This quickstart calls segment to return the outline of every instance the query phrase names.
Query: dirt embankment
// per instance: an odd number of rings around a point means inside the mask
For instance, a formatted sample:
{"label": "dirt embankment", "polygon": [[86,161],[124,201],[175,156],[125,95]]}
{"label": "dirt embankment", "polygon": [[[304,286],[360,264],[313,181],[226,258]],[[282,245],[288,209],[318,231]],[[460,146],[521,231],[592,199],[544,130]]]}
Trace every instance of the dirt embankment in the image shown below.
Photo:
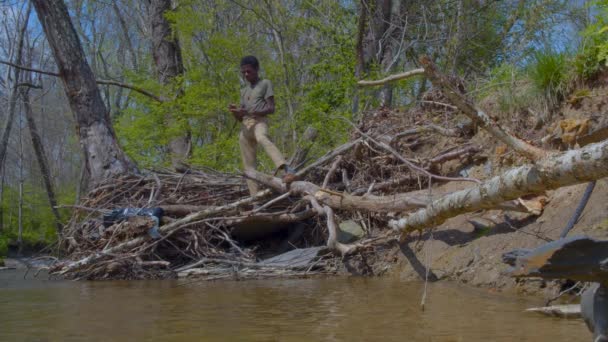
{"label": "dirt embankment", "polygon": [[[533,280],[519,281],[510,277],[506,273],[509,267],[501,261],[502,254],[517,248],[534,248],[548,241],[557,239],[573,213],[586,186],[585,184],[563,188],[548,193],[549,202],[540,216],[524,215],[496,210],[461,216],[448,220],[431,233],[427,232],[419,237],[412,237],[398,249],[392,252],[398,260],[398,266],[392,269],[392,273],[404,279],[410,280],[419,279],[425,276],[424,265],[431,265],[431,278],[455,280],[475,286],[531,293],[545,292],[547,282]],[[579,221],[569,235],[583,234],[599,238],[608,238],[608,181],[602,179],[597,184],[592,196]],[[441,187],[445,190],[456,190],[457,184],[452,184]],[[546,291],[555,291],[551,286]]]}
{"label": "dirt embankment", "polygon": [[[533,248],[549,241],[557,239],[571,217],[583,194],[587,184],[581,184],[547,192],[547,202],[540,216],[498,210],[486,211],[459,216],[451,219],[430,232],[411,236],[398,248],[394,248],[382,259],[396,261],[396,267],[391,268],[390,273],[406,280],[433,279],[449,279],[476,286],[505,291],[550,295],[554,295],[563,282],[530,279],[517,281],[506,273],[510,267],[502,262],[502,254],[517,248]],[[597,131],[608,124],[607,87],[599,87],[585,93],[583,97],[565,103],[552,120],[540,128],[534,129],[532,118],[514,117],[509,125],[519,125],[516,130],[521,136],[546,146],[564,148],[581,136]],[[598,238],[608,238],[608,179],[598,181],[590,200],[577,223],[568,235],[586,235]],[[470,140],[483,145],[489,154],[487,161],[467,169],[469,176],[485,179],[509,167],[522,163],[522,159],[507,152],[482,131]],[[452,182],[435,187],[437,193],[451,192],[465,188],[471,184]],[[425,265],[431,265],[430,272],[426,273]]]}

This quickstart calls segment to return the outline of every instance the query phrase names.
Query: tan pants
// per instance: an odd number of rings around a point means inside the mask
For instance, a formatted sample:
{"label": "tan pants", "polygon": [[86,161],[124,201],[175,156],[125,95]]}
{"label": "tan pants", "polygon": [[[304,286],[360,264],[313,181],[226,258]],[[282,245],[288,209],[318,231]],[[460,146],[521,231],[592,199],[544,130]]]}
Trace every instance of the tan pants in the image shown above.
{"label": "tan pants", "polygon": [[[287,164],[283,156],[276,146],[271,142],[268,136],[268,126],[266,117],[257,119],[246,117],[243,120],[239,139],[241,154],[245,170],[256,170],[256,148],[258,143],[261,145],[272,160],[277,168]],[[257,183],[251,180],[247,180],[247,184],[251,195],[255,195],[258,191],[258,187]]]}

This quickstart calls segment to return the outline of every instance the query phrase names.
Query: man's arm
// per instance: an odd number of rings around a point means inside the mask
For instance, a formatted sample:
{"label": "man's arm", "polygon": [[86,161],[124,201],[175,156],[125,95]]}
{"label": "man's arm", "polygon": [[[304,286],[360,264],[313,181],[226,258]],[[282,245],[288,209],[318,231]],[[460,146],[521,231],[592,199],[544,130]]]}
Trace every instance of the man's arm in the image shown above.
{"label": "man's arm", "polygon": [[271,97],[266,98],[265,105],[260,108],[250,112],[248,114],[255,116],[262,117],[271,114],[275,112],[275,105],[274,96],[269,96]]}

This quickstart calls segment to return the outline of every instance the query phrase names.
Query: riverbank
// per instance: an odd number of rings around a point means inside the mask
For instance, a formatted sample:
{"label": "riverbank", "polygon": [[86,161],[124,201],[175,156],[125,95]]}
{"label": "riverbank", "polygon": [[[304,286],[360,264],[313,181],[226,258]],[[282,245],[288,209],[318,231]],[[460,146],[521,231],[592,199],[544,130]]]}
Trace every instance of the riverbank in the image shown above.
{"label": "riverbank", "polygon": [[[467,285],[509,292],[523,293],[546,297],[554,296],[564,282],[560,281],[545,281],[532,279],[520,280],[512,278],[508,273],[509,266],[502,262],[502,254],[518,248],[533,248],[557,238],[570,218],[587,185],[585,184],[558,189],[547,194],[548,202],[540,216],[523,215],[494,210],[461,216],[448,220],[431,233],[426,233],[419,237],[415,236],[407,240],[400,248],[396,248],[390,252],[396,263],[390,268],[390,274],[404,280],[420,280],[426,277],[425,265],[430,265],[429,279],[453,280]],[[608,221],[606,214],[608,207],[608,181],[603,180],[598,182],[595,190],[579,221],[569,235],[586,235],[602,239],[608,238]]]}

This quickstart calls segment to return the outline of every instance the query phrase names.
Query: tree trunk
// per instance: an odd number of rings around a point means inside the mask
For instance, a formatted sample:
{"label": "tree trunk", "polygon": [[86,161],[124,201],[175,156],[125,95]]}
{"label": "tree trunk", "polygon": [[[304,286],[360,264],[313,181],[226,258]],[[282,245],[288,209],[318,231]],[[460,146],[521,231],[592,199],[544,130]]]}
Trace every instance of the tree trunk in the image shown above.
{"label": "tree trunk", "polygon": [[[9,99],[9,103],[8,116],[5,128],[3,132],[2,139],[0,143],[0,172],[3,168],[6,156],[10,134],[12,127],[16,111],[16,106],[19,94],[18,92],[17,85],[19,82],[21,71],[19,68],[13,68],[14,78],[11,87],[11,91]],[[28,5],[26,12],[25,19],[20,30],[18,40],[18,45],[16,50],[15,61],[16,64],[21,64],[25,34],[31,11],[31,5]]]}
{"label": "tree trunk", "polygon": [[5,174],[0,169],[0,235],[4,229],[4,194],[5,178]]}
{"label": "tree trunk", "polygon": [[92,181],[98,183],[105,179],[129,172],[136,171],[136,167],[126,156],[118,144],[117,140],[110,121],[108,111],[104,104],[92,71],[86,60],[80,41],[70,19],[66,6],[62,0],[32,0],[50,46],[53,52],[70,106],[75,116],[78,127],[78,136],[85,154]]}
{"label": "tree trunk", "polygon": [[[362,11],[367,11],[368,23],[360,22],[359,30],[364,29],[362,47],[362,57],[358,57],[358,63],[364,65],[363,69],[368,68],[371,63],[377,63],[380,67],[382,72],[387,72],[391,67],[393,56],[393,52],[392,48],[393,40],[391,36],[397,31],[393,21],[397,20],[401,5],[401,1],[391,0],[361,0]],[[392,85],[386,84],[378,94],[380,101],[380,106],[385,107],[390,107],[392,100]],[[361,48],[357,45],[357,49]]]}
{"label": "tree trunk", "polygon": [[60,216],[57,207],[57,203],[50,173],[48,162],[44,148],[34,120],[33,113],[29,100],[29,94],[28,89],[23,88],[21,93],[25,111],[26,118],[35,154],[40,168],[52,213],[55,217],[56,222],[55,223],[58,234],[61,234],[62,228],[60,221]]}
{"label": "tree trunk", "polygon": [[24,161],[22,129],[22,116],[20,116],[19,123],[19,137],[18,141],[19,145],[19,180],[18,178],[19,186],[18,213],[18,251],[21,255],[23,244],[23,194],[24,178],[23,165]]}
{"label": "tree trunk", "polygon": [[447,51],[452,55],[449,58],[451,64],[451,73],[456,74],[457,69],[459,62],[461,51],[465,38],[465,24],[466,16],[465,18],[464,0],[458,0],[456,6],[457,13],[456,16],[456,31],[454,35],[451,40],[451,51]]}
{"label": "tree trunk", "polygon": [[[366,6],[363,0],[359,1],[359,11],[358,26],[355,50],[356,59],[355,72],[355,78],[358,80],[362,78],[366,72],[365,71],[365,64],[364,47],[363,43],[367,25],[368,18],[367,13]],[[353,115],[357,113],[359,109],[359,90],[357,89],[353,98],[352,109]]]}
{"label": "tree trunk", "polygon": [[117,17],[122,30],[123,38],[125,42],[126,46],[131,58],[131,64],[133,69],[138,70],[139,68],[138,66],[137,55],[133,46],[131,39],[129,35],[129,31],[125,20],[116,1],[112,1],[112,6],[113,10]]}
{"label": "tree trunk", "polygon": [[[160,83],[164,85],[168,84],[177,76],[183,74],[183,64],[179,42],[176,35],[172,30],[170,24],[165,17],[165,13],[171,9],[171,0],[150,0],[150,21],[152,41],[152,52],[156,68],[157,76]],[[185,162],[191,153],[190,131],[185,128],[188,125],[184,125],[184,131],[182,135],[174,136],[170,138],[168,148],[173,169],[180,170],[185,167]],[[168,125],[172,126],[181,124],[177,113],[167,113],[166,118]]]}
{"label": "tree trunk", "polygon": [[[383,73],[391,73],[395,64],[394,61],[399,57],[395,55],[398,53],[397,48],[398,43],[399,19],[401,8],[401,0],[391,0],[385,2],[386,9],[383,11],[384,21],[387,21],[389,25],[384,34],[384,39],[381,64]],[[381,106],[391,108],[393,101],[393,85],[390,83],[386,83],[380,93]]]}

